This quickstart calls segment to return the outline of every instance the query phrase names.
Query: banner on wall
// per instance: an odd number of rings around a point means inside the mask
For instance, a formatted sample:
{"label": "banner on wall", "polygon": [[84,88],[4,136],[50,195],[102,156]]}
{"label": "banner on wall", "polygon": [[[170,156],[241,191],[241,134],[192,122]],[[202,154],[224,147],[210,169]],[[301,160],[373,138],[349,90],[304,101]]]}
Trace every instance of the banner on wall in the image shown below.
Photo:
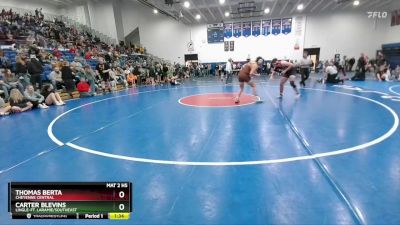
{"label": "banner on wall", "polygon": [[271,35],[271,20],[262,20],[262,34],[265,36],[269,35],[270,33]]}
{"label": "banner on wall", "polygon": [[236,23],[233,23],[233,36],[237,38],[241,36],[242,35],[241,31],[242,33],[242,23],[240,22]]}
{"label": "banner on wall", "polygon": [[229,43],[229,47],[230,51],[234,51],[234,41],[230,41]]}
{"label": "banner on wall", "polygon": [[400,25],[400,8],[399,10],[395,10],[391,12],[391,26],[396,26]]}
{"label": "banner on wall", "polygon": [[275,19],[273,20],[272,21],[272,33],[273,35],[277,35],[281,33],[281,19]]}
{"label": "banner on wall", "polygon": [[245,37],[249,37],[251,34],[251,22],[243,22],[242,25],[242,35]]}
{"label": "banner on wall", "polygon": [[291,33],[292,29],[292,18],[286,18],[282,19],[282,33],[286,35],[290,33]]}
{"label": "banner on wall", "polygon": [[227,38],[231,38],[232,36],[232,23],[227,23],[225,24],[224,25],[224,37]]}
{"label": "banner on wall", "polygon": [[256,37],[259,36],[261,31],[260,32],[261,28],[261,21],[252,21],[252,35]]}
{"label": "banner on wall", "polygon": [[225,52],[229,51],[229,41],[224,41],[224,51],[227,51]]}

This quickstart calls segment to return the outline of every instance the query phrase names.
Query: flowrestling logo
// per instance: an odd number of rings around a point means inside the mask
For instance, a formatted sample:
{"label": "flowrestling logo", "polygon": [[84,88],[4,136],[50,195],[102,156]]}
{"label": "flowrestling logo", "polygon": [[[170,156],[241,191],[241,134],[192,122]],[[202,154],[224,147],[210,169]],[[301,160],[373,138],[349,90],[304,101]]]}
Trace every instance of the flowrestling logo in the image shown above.
{"label": "flowrestling logo", "polygon": [[386,19],[388,16],[388,12],[384,11],[368,11],[367,14],[368,14],[368,18],[373,19]]}

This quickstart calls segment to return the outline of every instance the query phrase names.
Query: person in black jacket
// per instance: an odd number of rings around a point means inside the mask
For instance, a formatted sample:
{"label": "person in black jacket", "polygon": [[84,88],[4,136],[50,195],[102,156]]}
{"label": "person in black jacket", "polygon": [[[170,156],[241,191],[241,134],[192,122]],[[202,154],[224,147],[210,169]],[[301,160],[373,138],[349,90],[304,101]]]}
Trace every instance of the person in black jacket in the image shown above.
{"label": "person in black jacket", "polygon": [[36,91],[37,89],[41,90],[42,86],[42,82],[41,75],[43,72],[43,66],[36,57],[36,55],[31,55],[31,60],[28,64],[28,71],[31,76],[31,83],[35,89]]}
{"label": "person in black jacket", "polygon": [[367,58],[363,52],[358,60],[357,65],[357,70],[355,74],[351,79],[351,80],[356,81],[363,81],[365,80],[365,76],[367,63]]}
{"label": "person in black jacket", "polygon": [[73,97],[72,93],[75,89],[74,77],[73,72],[69,66],[69,62],[68,61],[64,61],[63,66],[61,70],[62,75],[62,79],[64,83],[66,88],[66,91],[70,96],[72,99]]}
{"label": "person in black jacket", "polygon": [[18,56],[16,59],[16,66],[15,73],[17,77],[21,78],[21,77],[23,78],[23,82],[22,82],[25,88],[29,83],[30,85],[30,78],[28,73],[28,69],[26,61],[26,56],[22,55],[23,56]]}

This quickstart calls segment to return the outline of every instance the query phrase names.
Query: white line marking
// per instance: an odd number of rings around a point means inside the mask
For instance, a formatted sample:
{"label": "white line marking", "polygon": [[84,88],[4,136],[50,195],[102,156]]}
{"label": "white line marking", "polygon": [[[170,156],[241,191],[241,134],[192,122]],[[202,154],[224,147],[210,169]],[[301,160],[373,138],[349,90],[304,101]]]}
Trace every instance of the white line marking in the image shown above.
{"label": "white line marking", "polygon": [[[277,159],[266,160],[248,161],[224,162],[202,162],[184,161],[162,160],[132,157],[102,152],[73,144],[69,142],[64,144],[76,150],[111,158],[120,159],[138,162],[171,165],[194,166],[238,166],[251,165],[270,164],[290,162],[313,159],[338,155],[361,150],[379,143],[390,137],[397,129],[399,125],[399,118],[395,111],[388,106],[375,100],[365,97],[347,93],[327,90],[307,88],[302,89],[326,92],[341,94],[363,99],[374,103],[385,108],[387,110],[392,114],[394,121],[393,126],[383,135],[369,142],[359,145],[343,149],[320,153],[312,155],[301,156]],[[126,95],[118,96],[97,101],[79,106],[67,111],[54,119],[49,125],[48,130],[48,134],[51,139],[60,146],[65,145],[52,134],[52,128],[56,121],[66,114],[82,107],[115,98],[127,96],[135,94],[130,94]],[[153,92],[161,90],[156,90],[152,91],[148,91],[135,93],[136,94]],[[265,85],[269,87],[274,85]],[[163,90],[169,90],[168,88]]]}
{"label": "white line marking", "polygon": [[397,95],[400,95],[400,93],[393,90],[394,87],[400,87],[400,85],[394,85],[390,87],[389,86],[389,91]]}

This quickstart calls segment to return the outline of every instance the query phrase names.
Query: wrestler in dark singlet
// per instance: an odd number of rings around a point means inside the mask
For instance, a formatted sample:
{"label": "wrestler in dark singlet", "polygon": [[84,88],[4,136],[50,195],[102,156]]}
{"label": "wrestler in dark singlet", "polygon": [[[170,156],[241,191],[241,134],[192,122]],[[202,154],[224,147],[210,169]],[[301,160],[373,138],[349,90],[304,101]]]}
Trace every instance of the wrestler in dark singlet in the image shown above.
{"label": "wrestler in dark singlet", "polygon": [[240,84],[240,91],[237,96],[235,100],[235,104],[240,102],[240,97],[243,91],[244,87],[244,83],[246,83],[252,87],[253,91],[253,95],[258,96],[257,94],[255,82],[251,81],[251,76],[254,75],[259,76],[259,74],[257,74],[257,69],[261,66],[263,65],[264,61],[262,57],[258,57],[257,56],[256,61],[246,63],[242,68],[239,73],[238,79]]}

